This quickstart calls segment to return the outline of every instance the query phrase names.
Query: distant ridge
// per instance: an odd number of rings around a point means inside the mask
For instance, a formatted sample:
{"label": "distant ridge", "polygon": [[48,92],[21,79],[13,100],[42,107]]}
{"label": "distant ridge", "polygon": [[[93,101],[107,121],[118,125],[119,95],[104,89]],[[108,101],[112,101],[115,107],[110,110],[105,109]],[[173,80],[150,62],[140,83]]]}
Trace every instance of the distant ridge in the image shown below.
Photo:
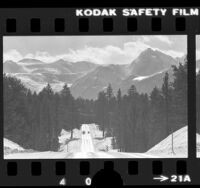
{"label": "distant ridge", "polygon": [[[124,95],[130,87],[130,86],[134,84],[140,93],[150,93],[155,86],[160,87],[165,73],[169,71],[170,78],[172,78],[172,72],[171,65],[178,65],[178,60],[160,51],[149,48],[142,52],[136,59],[129,64],[121,65],[115,64],[101,65],[86,61],[70,62],[63,59],[58,60],[50,63],[46,63],[36,59],[26,58],[19,61],[20,62],[7,61],[3,64],[4,72],[9,73],[10,76],[14,76],[22,80],[26,87],[37,92],[39,92],[47,83],[51,84],[55,91],[59,91],[65,83],[71,86],[71,92],[75,98],[80,97],[91,99],[95,99],[100,91],[105,90],[109,83],[111,84],[115,94],[120,87]],[[145,79],[138,79],[143,78]]]}

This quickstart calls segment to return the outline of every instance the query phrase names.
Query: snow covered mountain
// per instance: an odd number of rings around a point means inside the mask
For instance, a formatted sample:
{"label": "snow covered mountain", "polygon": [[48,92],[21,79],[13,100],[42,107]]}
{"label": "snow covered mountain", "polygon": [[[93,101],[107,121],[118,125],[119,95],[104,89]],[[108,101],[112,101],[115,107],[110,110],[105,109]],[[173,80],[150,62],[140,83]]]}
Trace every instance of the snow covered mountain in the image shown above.
{"label": "snow covered mountain", "polygon": [[4,72],[12,76],[16,76],[17,78],[21,79],[24,84],[30,89],[38,92],[45,86],[50,83],[52,87],[55,91],[60,91],[66,82],[71,87],[71,91],[74,97],[80,97],[91,99],[95,99],[100,91],[105,90],[109,83],[111,84],[115,94],[120,87],[124,95],[133,83],[139,92],[144,93],[150,93],[155,86],[160,87],[162,83],[163,77],[166,71],[169,71],[171,79],[172,75],[171,65],[177,65],[178,61],[170,56],[163,53],[157,50],[153,50],[148,48],[139,55],[132,63],[125,65],[117,65],[113,64],[107,65],[98,65],[94,63],[83,61],[76,62],[74,63],[66,61],[62,59],[51,63],[46,63],[39,60],[33,59],[24,59],[18,62],[8,61],[4,62],[3,66]]}
{"label": "snow covered mountain", "polygon": [[171,65],[176,65],[177,63],[177,61],[173,58],[172,57],[161,52],[157,50],[153,50],[150,48],[148,48],[148,49],[144,51],[139,55],[137,59],[132,62],[129,67],[130,74],[132,75],[141,76],[145,76],[155,74],[156,72],[160,72],[171,67]]}
{"label": "snow covered mountain", "polygon": [[115,94],[120,87],[123,94],[126,94],[131,85],[135,85],[139,93],[150,93],[155,86],[160,87],[162,84],[165,73],[169,71],[169,76],[172,81],[173,77],[173,72],[171,66],[179,64],[177,60],[157,50],[153,50],[149,48],[141,53],[137,59],[133,61],[130,65],[118,65],[98,66],[95,70],[84,76],[79,79],[72,85],[71,90],[74,96],[77,97],[82,96],[80,97],[92,99],[96,98],[98,93],[103,90],[107,87],[110,82],[111,85]]}
{"label": "snow covered mountain", "polygon": [[30,89],[38,92],[39,91],[49,83],[51,84],[52,88],[56,91],[57,91],[61,90],[63,85],[66,83],[70,86],[74,83],[74,81],[86,74],[97,67],[97,65],[93,63],[84,61],[77,62],[73,63],[65,61],[61,59],[55,62],[50,63],[46,63],[39,60],[33,59],[23,59],[17,62],[9,61],[4,62],[3,67],[3,72],[11,76],[14,76],[20,79],[25,85],[27,87]]}
{"label": "snow covered mountain", "polygon": [[135,85],[136,88],[139,93],[145,93],[149,94],[153,89],[155,86],[159,88],[161,87],[163,83],[163,79],[165,75],[166,72],[170,73],[169,74],[170,81],[174,80],[173,79],[173,73],[172,68],[168,68],[170,69],[159,71],[161,72],[157,72],[151,75],[143,76],[136,76],[132,75],[127,78],[120,83],[120,87],[123,94],[126,94],[128,89],[132,86],[130,85]]}
{"label": "snow covered mountain", "polygon": [[106,66],[100,66],[98,67],[93,71],[84,76],[79,79],[72,85],[71,90],[74,97],[78,97],[80,96],[84,98],[87,98],[92,99],[97,98],[99,92],[103,90],[107,87],[109,83],[111,84],[114,90],[120,87],[119,86],[119,85],[124,78],[126,77],[125,70],[123,65],[110,65]]}

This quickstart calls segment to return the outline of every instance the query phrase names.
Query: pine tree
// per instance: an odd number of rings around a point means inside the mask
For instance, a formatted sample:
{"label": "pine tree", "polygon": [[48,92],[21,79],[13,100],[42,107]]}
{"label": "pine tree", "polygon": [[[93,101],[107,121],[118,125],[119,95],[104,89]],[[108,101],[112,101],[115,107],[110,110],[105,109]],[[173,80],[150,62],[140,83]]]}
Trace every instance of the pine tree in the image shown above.
{"label": "pine tree", "polygon": [[53,109],[54,107],[52,101],[53,103],[54,94],[50,84],[46,84],[48,85],[39,93],[40,101],[40,107],[39,105],[40,112],[39,116],[40,122],[39,120],[40,128],[40,133],[39,138],[40,146],[40,150],[51,150],[55,148],[52,148],[52,144],[51,140],[53,139],[54,141],[54,123],[53,119],[54,115]]}
{"label": "pine tree", "polygon": [[31,126],[27,125],[27,115],[26,101],[25,99],[28,91],[23,85],[20,80],[17,79],[13,77],[7,77],[4,73],[3,78],[3,94],[4,100],[3,98],[4,105],[3,103],[4,113],[4,136],[9,139],[10,139],[15,142],[26,148],[27,146],[27,139],[29,138],[30,134],[29,129],[30,131],[30,127]]}
{"label": "pine tree", "polygon": [[119,89],[117,93],[117,103],[120,104],[122,100],[121,89]]}
{"label": "pine tree", "polygon": [[133,85],[132,84],[129,90],[128,89],[128,94],[131,98],[132,97],[136,94],[137,94],[137,91],[135,86]]}
{"label": "pine tree", "polygon": [[61,118],[63,121],[61,123],[61,127],[67,129],[67,130],[69,129],[71,133],[71,140],[73,137],[73,129],[78,127],[79,123],[78,110],[76,106],[75,101],[72,95],[71,94],[69,87],[65,84],[62,91],[61,92],[61,102],[62,100],[61,109],[62,109]]}
{"label": "pine tree", "polygon": [[173,88],[173,94],[172,100],[173,107],[172,105],[172,110],[176,116],[173,116],[173,123],[175,127],[174,131],[186,125],[187,125],[187,85],[187,62],[183,63],[185,64],[179,64],[179,67],[173,66],[174,75],[174,80],[172,84]]}
{"label": "pine tree", "polygon": [[[174,66],[173,69],[174,73],[172,83],[169,82],[170,76],[166,72],[161,88],[154,88],[150,95],[138,93],[134,84],[129,89],[127,95],[122,95],[120,88],[115,98],[111,84],[109,84],[106,91],[99,92],[97,100],[75,99],[70,92],[70,88],[65,85],[60,93],[54,93],[49,83],[40,93],[33,93],[26,89],[19,79],[8,77],[3,74],[4,100],[4,132],[5,137],[21,145],[26,148],[31,148],[40,151],[52,150],[56,151],[59,145],[58,140],[58,136],[63,128],[64,129],[71,132],[71,140],[73,137],[73,129],[78,127],[85,122],[98,123],[103,133],[104,138],[106,133],[113,138],[113,145],[121,151],[130,152],[144,152],[165,138],[170,134],[187,124],[187,62],[180,64],[178,67]],[[200,107],[199,103],[200,93],[199,87],[200,83],[200,72],[197,76],[197,131],[200,132]],[[172,152],[173,150],[173,142],[172,144]]]}
{"label": "pine tree", "polygon": [[150,96],[150,119],[149,136],[148,134],[149,142],[149,147],[151,147],[158,143],[159,141],[163,140],[166,136],[166,134],[164,130],[163,132],[163,127],[165,131],[166,129],[164,125],[166,124],[162,122],[164,118],[165,120],[164,109],[163,97],[161,92],[156,86],[151,93]]}
{"label": "pine tree", "polygon": [[111,84],[109,84],[107,88],[106,94],[108,101],[112,101],[111,100],[113,97],[113,90]]}
{"label": "pine tree", "polygon": [[[171,145],[172,153],[175,154],[174,150],[173,135],[173,126],[171,126],[169,124],[169,114],[171,110],[171,94],[172,90],[169,82],[169,76],[168,72],[166,72],[163,80],[162,91],[164,102],[165,116],[166,126],[165,124],[166,128],[166,135],[172,134],[171,135]],[[171,129],[169,128],[171,127]]]}
{"label": "pine tree", "polygon": [[113,134],[113,121],[114,113],[113,115],[114,111],[116,102],[116,99],[113,93],[113,90],[111,84],[109,84],[107,88],[106,94],[107,98],[107,100],[106,113],[107,113],[106,120],[107,118],[106,122],[107,122],[106,128],[107,130],[106,129],[107,136],[112,136]]}
{"label": "pine tree", "polygon": [[105,132],[106,122],[107,116],[106,111],[107,101],[105,92],[99,92],[97,101],[96,102],[95,108],[96,114],[96,120],[100,126],[100,128],[102,129],[103,135],[103,139],[105,136]]}
{"label": "pine tree", "polygon": [[115,107],[113,118],[113,121],[112,121],[115,126],[114,129],[115,143],[117,149],[118,147],[119,151],[122,151],[123,145],[123,130],[122,113],[121,114],[122,106],[122,101],[121,90],[119,89],[117,93],[117,99],[116,103],[117,103]]}

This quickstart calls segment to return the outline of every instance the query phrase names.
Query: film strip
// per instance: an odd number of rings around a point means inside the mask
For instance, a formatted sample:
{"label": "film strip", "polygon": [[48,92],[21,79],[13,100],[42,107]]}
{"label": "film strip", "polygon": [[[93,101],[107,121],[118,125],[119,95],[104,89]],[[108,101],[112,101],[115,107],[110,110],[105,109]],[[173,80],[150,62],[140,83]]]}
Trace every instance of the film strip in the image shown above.
{"label": "film strip", "polygon": [[[4,8],[0,8],[1,57],[2,61],[1,72],[1,100],[0,163],[0,186],[7,186],[76,186],[100,186],[117,184],[118,186],[127,185],[200,185],[199,175],[200,169],[200,162],[198,158],[198,95],[198,83],[196,79],[198,66],[197,64],[198,38],[200,27],[199,7],[184,7],[136,8],[132,7],[124,8],[119,7],[91,8]],[[50,156],[52,151],[48,148],[39,150],[39,145],[33,149],[24,144],[23,152],[15,139],[22,143],[30,140],[22,140],[15,136],[18,132],[12,133],[6,122],[6,115],[5,100],[7,96],[4,92],[6,84],[5,80],[14,75],[23,82],[24,75],[33,76],[33,72],[13,72],[11,65],[6,69],[5,58],[19,56],[19,50],[26,54],[18,60],[8,59],[10,61],[17,61],[16,65],[20,65],[20,61],[26,59],[33,60],[37,56],[25,56],[33,49],[38,50],[44,48],[54,53],[54,57],[48,54],[39,54],[37,60],[42,62],[46,58],[53,58],[62,52],[48,47],[48,41],[44,44],[39,42],[44,37],[50,37],[46,39],[51,41],[51,37],[63,37],[59,42],[55,42],[54,48],[60,49],[62,45],[68,49],[67,56],[62,57],[74,59],[79,62],[93,56],[107,62],[111,57],[116,61],[115,56],[126,58],[126,54],[117,56],[118,53],[128,53],[129,58],[130,50],[139,49],[133,52],[139,55],[143,52],[143,46],[152,47],[152,56],[156,55],[155,50],[159,48],[168,55],[173,51],[178,52],[182,55],[187,55],[187,74],[186,89],[187,93],[186,102],[187,106],[186,121],[187,131],[183,133],[187,136],[185,148],[186,154],[163,155],[153,153],[140,152],[140,148],[134,150],[128,149],[117,152],[122,154],[113,154],[115,148],[110,149],[107,145],[100,151],[103,156],[96,154],[99,141],[107,141],[110,136],[104,136],[103,140],[95,136],[101,128],[93,130],[92,120],[81,120],[78,130],[78,136],[71,140],[82,148],[77,154],[68,150],[72,144],[67,145],[67,150],[62,151],[54,150],[54,157]],[[185,130],[182,126],[153,143],[156,145],[163,141],[159,149],[163,151],[168,149],[167,143],[172,148],[171,138],[178,143],[176,151],[183,146],[181,140],[185,139],[180,130]],[[144,37],[134,41],[136,46],[132,47],[129,40],[124,40],[124,36],[133,37]],[[147,79],[147,75],[142,74],[137,77],[129,77],[133,80]],[[180,40],[185,40],[186,52],[182,54],[181,47]],[[66,37],[71,38],[66,46],[60,43]],[[82,144],[89,141],[91,137],[94,149],[88,149],[91,144]],[[44,69],[41,69],[33,80],[37,82],[37,76],[43,74]],[[106,58],[108,50],[114,52],[114,56]],[[39,38],[27,42],[26,39],[34,36]],[[121,45],[120,40],[126,41],[127,48]],[[45,158],[41,157],[41,152],[49,152]],[[44,68],[50,76],[56,74]],[[140,139],[143,131],[137,140],[139,146],[142,141]],[[81,83],[77,90],[77,97],[80,92]],[[60,154],[65,153],[62,157],[57,157],[56,152]],[[19,120],[10,115],[8,119]],[[159,61],[163,61],[164,56],[159,56]],[[141,70],[150,70],[147,65]],[[51,108],[40,110],[39,114]],[[39,70],[34,63],[34,70]],[[155,73],[148,74],[154,78]],[[16,40],[21,37],[26,38],[22,40]],[[83,43],[84,39],[77,37],[87,37]],[[113,121],[111,116],[108,122]],[[92,79],[96,76],[93,72]],[[144,85],[145,89],[149,82]],[[36,109],[29,114],[35,113]],[[124,143],[123,147],[129,146]],[[124,50],[118,52],[119,48]],[[135,142],[130,140],[130,136],[128,142]],[[100,43],[99,47],[95,42]],[[111,41],[110,37],[115,37]],[[14,52],[14,56],[9,52]],[[70,49],[73,51],[70,55]],[[86,52],[91,55],[85,55]],[[64,70],[65,66],[60,68]]]}

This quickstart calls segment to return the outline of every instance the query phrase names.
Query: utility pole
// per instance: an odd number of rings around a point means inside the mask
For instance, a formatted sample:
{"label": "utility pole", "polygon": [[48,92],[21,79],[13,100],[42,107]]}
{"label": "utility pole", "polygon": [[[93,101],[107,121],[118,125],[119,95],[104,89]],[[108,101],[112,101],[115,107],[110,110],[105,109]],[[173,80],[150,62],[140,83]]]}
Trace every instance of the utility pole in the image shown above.
{"label": "utility pole", "polygon": [[172,154],[175,154],[174,149],[174,143],[173,134],[173,130],[171,131],[171,135],[172,147]]}

